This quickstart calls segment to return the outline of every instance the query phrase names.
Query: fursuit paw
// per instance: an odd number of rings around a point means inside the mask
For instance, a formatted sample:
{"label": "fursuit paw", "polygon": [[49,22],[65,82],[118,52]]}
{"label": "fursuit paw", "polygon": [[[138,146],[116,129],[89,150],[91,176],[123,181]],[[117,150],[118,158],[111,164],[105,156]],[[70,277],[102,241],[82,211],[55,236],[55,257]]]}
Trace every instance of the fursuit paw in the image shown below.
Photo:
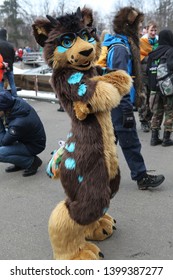
{"label": "fursuit paw", "polygon": [[113,81],[111,82],[119,91],[120,95],[124,96],[125,95],[129,93],[130,89],[132,86],[132,81],[133,81],[131,77],[123,70],[118,70],[114,72],[112,72],[106,75],[111,75],[109,79]]}
{"label": "fursuit paw", "polygon": [[86,242],[84,246],[85,247],[80,248],[78,253],[76,253],[76,255],[71,259],[74,260],[99,260],[104,258],[104,256],[102,252],[100,251],[99,246],[98,248],[95,244],[88,242]]}
{"label": "fursuit paw", "polygon": [[76,117],[80,120],[84,120],[90,112],[88,107],[86,106],[88,105],[80,101],[75,101],[77,102],[74,102],[73,106],[75,113]]}
{"label": "fursuit paw", "polygon": [[113,71],[109,73],[102,76],[97,76],[96,78],[97,80],[101,80],[111,84],[118,89],[119,93],[123,96],[129,93],[130,89],[132,85],[132,78],[123,70],[116,70],[118,71]]}
{"label": "fursuit paw", "polygon": [[87,240],[94,240],[101,241],[106,239],[112,235],[114,230],[116,229],[115,224],[116,222],[110,215],[106,214],[104,216],[94,223],[88,227],[85,233],[86,234],[85,237]]}

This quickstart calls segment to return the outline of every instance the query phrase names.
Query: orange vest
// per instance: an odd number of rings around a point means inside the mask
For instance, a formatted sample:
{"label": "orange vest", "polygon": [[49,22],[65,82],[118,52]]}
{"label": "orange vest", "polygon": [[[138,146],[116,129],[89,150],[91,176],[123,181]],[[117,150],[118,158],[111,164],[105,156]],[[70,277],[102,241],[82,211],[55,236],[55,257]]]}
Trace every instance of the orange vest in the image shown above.
{"label": "orange vest", "polygon": [[0,55],[0,83],[2,81],[3,77],[4,69],[3,58],[1,54]]}
{"label": "orange vest", "polygon": [[152,47],[148,40],[148,38],[142,38],[144,37],[140,38],[140,58],[141,62],[147,55],[148,57],[148,54],[152,51]]}

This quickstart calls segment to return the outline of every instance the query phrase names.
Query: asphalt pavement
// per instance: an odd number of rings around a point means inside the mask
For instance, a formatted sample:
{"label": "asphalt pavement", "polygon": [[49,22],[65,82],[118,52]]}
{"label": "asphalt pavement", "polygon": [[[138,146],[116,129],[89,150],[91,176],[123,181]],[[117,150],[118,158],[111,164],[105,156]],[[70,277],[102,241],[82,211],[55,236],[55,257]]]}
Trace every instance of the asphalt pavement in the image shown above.
{"label": "asphalt pavement", "polygon": [[[47,145],[45,151],[40,154],[43,163],[36,175],[24,178],[21,170],[12,174],[6,173],[5,169],[9,164],[0,163],[0,260],[52,260],[52,253],[48,233],[48,220],[52,210],[65,196],[63,189],[59,180],[52,180],[46,175],[45,168],[51,156],[50,154],[58,145],[58,140],[64,140],[70,128],[70,120],[68,116],[65,112],[57,112],[58,104],[52,101],[43,102],[39,100],[27,100],[36,110],[44,124],[47,136]],[[151,174],[164,174],[166,179],[162,185],[156,189],[142,191],[138,190],[136,183],[131,180],[129,169],[118,145],[118,150],[121,173],[121,183],[120,190],[111,201],[109,212],[117,221],[117,228],[109,239],[101,242],[94,242],[101,248],[106,260],[173,260],[173,169],[172,165],[173,157],[173,147],[150,146],[150,133],[143,133],[140,128],[137,113],[135,113],[137,121],[137,127],[142,146],[142,152],[148,170],[152,172]]]}

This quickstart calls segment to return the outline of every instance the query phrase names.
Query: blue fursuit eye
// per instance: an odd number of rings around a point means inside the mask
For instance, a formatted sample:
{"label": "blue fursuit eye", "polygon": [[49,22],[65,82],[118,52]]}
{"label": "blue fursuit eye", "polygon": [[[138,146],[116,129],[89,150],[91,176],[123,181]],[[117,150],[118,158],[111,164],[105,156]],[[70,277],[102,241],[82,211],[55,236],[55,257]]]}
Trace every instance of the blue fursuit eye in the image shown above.
{"label": "blue fursuit eye", "polygon": [[73,36],[65,35],[65,37],[64,35],[62,39],[61,37],[61,45],[66,48],[68,48],[72,47],[73,43],[74,45],[75,39]]}
{"label": "blue fursuit eye", "polygon": [[81,29],[80,35],[81,39],[83,39],[85,41],[89,42],[93,42],[95,40],[88,31],[89,30],[84,30],[86,29],[82,30]]}

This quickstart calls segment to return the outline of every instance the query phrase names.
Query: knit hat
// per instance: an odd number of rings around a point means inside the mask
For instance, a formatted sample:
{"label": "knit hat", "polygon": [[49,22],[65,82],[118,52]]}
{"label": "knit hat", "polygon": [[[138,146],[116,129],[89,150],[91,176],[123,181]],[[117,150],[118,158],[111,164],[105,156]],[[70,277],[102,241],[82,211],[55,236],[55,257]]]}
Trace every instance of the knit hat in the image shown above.
{"label": "knit hat", "polygon": [[11,93],[10,94],[7,90],[4,90],[0,91],[0,111],[7,111],[7,110],[12,108],[14,104],[15,100],[12,96]]}
{"label": "knit hat", "polygon": [[1,28],[0,31],[0,39],[6,40],[7,38],[7,30],[3,28]]}

